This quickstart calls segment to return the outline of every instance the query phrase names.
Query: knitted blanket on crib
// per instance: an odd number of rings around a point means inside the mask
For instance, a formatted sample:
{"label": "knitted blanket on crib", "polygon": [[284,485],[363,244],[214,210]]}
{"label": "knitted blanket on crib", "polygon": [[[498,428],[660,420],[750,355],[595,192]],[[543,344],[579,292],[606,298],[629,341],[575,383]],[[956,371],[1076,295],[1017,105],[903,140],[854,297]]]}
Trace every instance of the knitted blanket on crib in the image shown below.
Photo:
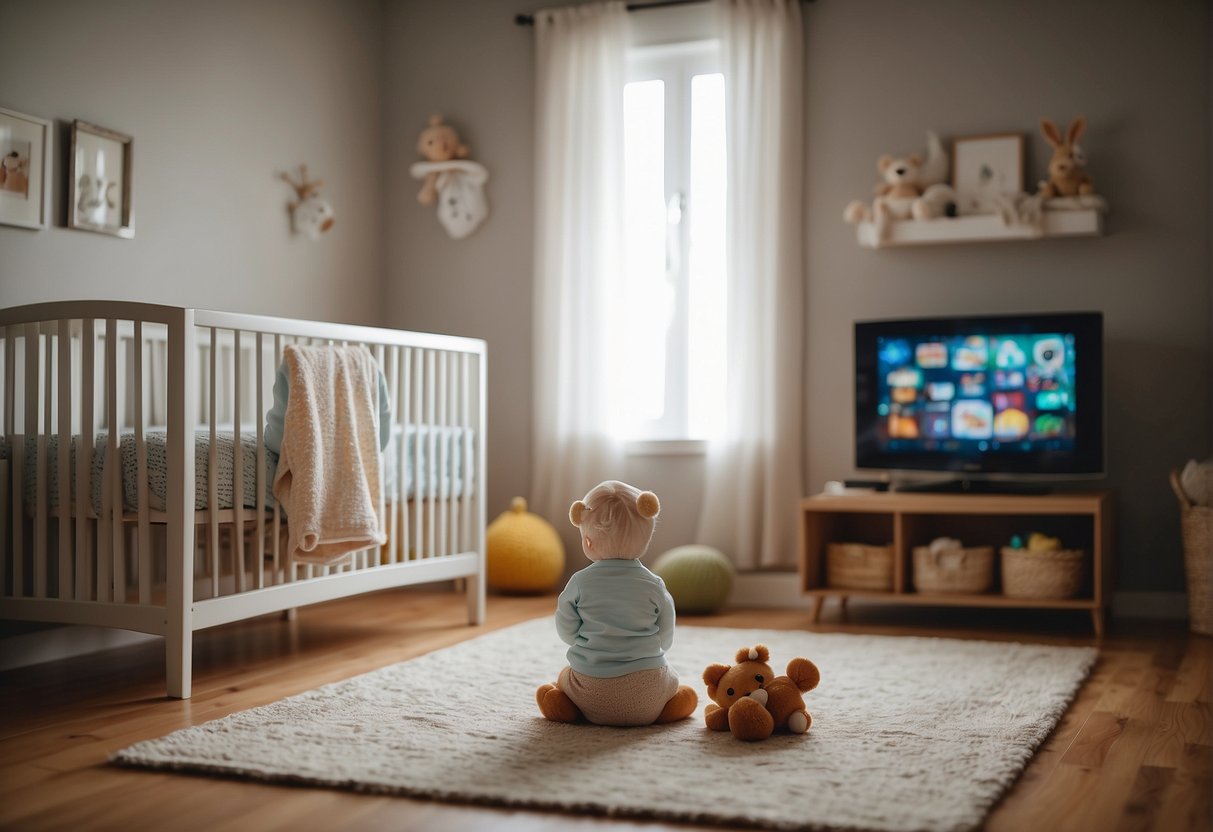
{"label": "knitted blanket on crib", "polygon": [[378,415],[378,368],[372,356],[364,347],[307,346],[291,345],[283,351],[290,385],[281,453],[273,487],[275,497],[283,504],[288,518],[288,551],[294,560],[329,565],[344,561],[351,553],[387,542],[377,510],[381,493]]}

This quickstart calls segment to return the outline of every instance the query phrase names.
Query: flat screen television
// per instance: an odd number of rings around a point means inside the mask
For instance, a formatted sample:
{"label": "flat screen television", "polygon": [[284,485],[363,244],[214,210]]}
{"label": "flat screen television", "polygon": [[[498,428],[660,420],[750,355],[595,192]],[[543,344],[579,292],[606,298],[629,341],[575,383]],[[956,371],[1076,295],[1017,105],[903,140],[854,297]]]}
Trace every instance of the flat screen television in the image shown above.
{"label": "flat screen television", "polygon": [[857,322],[854,327],[856,464],[860,469],[951,471],[965,480],[1027,479],[1026,475],[1048,475],[1059,478],[1095,476],[1103,471],[1104,434],[1102,313],[1080,312],[871,321]]}

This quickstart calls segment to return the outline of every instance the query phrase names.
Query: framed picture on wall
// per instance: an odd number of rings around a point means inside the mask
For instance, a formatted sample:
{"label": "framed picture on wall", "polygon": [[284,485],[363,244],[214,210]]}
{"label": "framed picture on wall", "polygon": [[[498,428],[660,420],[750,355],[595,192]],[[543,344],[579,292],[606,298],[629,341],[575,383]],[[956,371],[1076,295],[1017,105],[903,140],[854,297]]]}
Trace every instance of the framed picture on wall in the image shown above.
{"label": "framed picture on wall", "polygon": [[36,229],[47,227],[50,208],[49,170],[50,170],[52,126],[51,121],[0,108],[0,224]]}
{"label": "framed picture on wall", "polygon": [[998,134],[992,135],[956,138],[953,143],[952,164],[953,187],[956,192],[958,213],[963,214],[993,213],[996,209],[995,202],[997,197],[1023,192],[1024,180],[1024,142],[1022,134]]}
{"label": "framed picture on wall", "polygon": [[134,237],[133,215],[131,210],[133,161],[132,154],[133,139],[129,136],[76,119],[72,126],[69,166],[69,184],[68,227],[110,234],[125,238]]}

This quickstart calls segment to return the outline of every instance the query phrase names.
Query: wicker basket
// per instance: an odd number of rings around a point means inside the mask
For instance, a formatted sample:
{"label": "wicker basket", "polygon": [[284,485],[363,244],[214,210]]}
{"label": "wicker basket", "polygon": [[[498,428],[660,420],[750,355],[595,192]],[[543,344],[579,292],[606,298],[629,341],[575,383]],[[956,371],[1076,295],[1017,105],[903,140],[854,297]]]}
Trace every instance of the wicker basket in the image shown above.
{"label": "wicker basket", "polygon": [[1036,551],[1003,547],[1001,551],[1001,569],[1003,594],[1009,597],[1044,599],[1065,599],[1076,595],[1082,587],[1085,574],[1086,559],[1084,550],[1066,550]]}
{"label": "wicker basket", "polygon": [[1173,470],[1170,475],[1171,483],[1181,505],[1181,527],[1187,582],[1190,620],[1190,629],[1194,632],[1206,635],[1213,635],[1213,507],[1196,505],[1188,498],[1181,485],[1178,472]]}
{"label": "wicker basket", "polygon": [[893,548],[891,544],[882,546],[856,543],[828,543],[827,548],[827,585],[834,588],[892,591],[894,586]]}
{"label": "wicker basket", "polygon": [[994,552],[991,546],[952,549],[933,553],[928,546],[917,546],[912,549],[913,561],[913,581],[916,590],[921,593],[983,593],[991,590],[994,574]]}

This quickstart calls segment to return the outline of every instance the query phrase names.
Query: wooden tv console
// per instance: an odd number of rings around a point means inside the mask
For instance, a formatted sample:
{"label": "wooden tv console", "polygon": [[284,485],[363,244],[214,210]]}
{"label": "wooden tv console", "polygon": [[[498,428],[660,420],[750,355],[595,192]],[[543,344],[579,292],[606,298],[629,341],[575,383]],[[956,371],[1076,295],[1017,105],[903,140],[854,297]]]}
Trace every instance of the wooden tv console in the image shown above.
{"label": "wooden tv console", "polygon": [[[799,588],[812,599],[812,618],[816,622],[825,598],[838,598],[844,609],[848,598],[866,598],[891,603],[983,607],[1089,610],[1096,635],[1103,635],[1105,609],[1110,597],[1112,584],[1112,496],[1109,492],[1061,493],[1037,496],[1013,495],[874,492],[808,496],[801,501]],[[1080,548],[1091,554],[1087,580],[1077,596],[1060,600],[1010,598],[1001,594],[997,553],[1011,536],[1033,530],[1060,537],[1066,548]],[[992,545],[996,553],[995,580],[992,591],[982,594],[926,594],[914,590],[911,549],[941,536],[958,538],[967,546]],[[893,544],[894,586],[892,591],[871,591],[828,587],[826,569],[826,545],[831,542],[853,542],[877,545]]]}

